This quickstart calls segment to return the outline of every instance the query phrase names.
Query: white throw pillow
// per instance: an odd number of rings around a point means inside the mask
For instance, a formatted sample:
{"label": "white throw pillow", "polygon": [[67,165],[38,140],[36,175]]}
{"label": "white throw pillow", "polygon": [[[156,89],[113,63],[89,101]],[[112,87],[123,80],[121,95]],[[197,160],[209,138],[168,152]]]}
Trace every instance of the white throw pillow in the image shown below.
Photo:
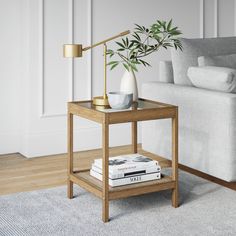
{"label": "white throw pillow", "polygon": [[204,56],[198,57],[198,65],[201,66],[210,66],[225,67],[232,68],[236,69],[236,54],[229,54],[227,55],[209,56]]}
{"label": "white throw pillow", "polygon": [[[180,41],[183,47],[183,51],[172,48],[171,53],[172,61],[173,65],[174,79],[174,83],[180,85],[193,86],[187,75],[187,71],[189,67],[194,66],[198,66],[198,57],[203,56],[213,56],[231,54],[236,53],[236,37],[220,37],[216,38],[192,39],[181,38]],[[228,65],[224,67],[229,67]]]}
{"label": "white throw pillow", "polygon": [[190,67],[188,70],[188,76],[194,86],[201,88],[213,90],[230,93],[236,93],[236,70],[230,68],[222,67],[206,66],[202,66],[204,67]]}

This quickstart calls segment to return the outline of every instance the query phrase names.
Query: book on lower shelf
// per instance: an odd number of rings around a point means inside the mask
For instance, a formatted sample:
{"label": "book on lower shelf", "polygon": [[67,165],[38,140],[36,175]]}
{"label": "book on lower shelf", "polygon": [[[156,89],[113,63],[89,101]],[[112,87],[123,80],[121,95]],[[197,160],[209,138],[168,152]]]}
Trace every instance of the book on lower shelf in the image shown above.
{"label": "book on lower shelf", "polygon": [[[125,169],[121,171],[116,172],[112,171],[109,168],[109,178],[111,179],[115,179],[128,177],[133,176],[147,174],[158,172],[162,171],[159,165],[154,165],[156,166],[151,166],[146,168],[144,167],[138,167],[134,169]],[[100,174],[102,174],[102,168],[101,168],[97,166],[93,162],[91,169]]]}
{"label": "book on lower shelf", "polygon": [[[126,185],[143,182],[154,180],[157,180],[161,178],[161,173],[156,172],[154,173],[146,174],[133,176],[121,178],[115,179],[110,179],[109,177],[109,184],[111,187],[115,187],[119,186]],[[96,178],[101,181],[102,181],[102,174],[101,174],[97,172],[92,169],[90,171],[90,175]]]}
{"label": "book on lower shelf", "polygon": [[[143,155],[137,153],[135,154],[130,154],[113,157],[110,157],[109,160],[109,170],[115,172],[117,172],[127,170],[134,170],[137,168],[146,168],[160,164],[157,161]],[[95,158],[94,163],[97,167],[102,168],[102,158],[98,159],[96,159]]]}
{"label": "book on lower shelf", "polygon": [[[160,179],[161,177],[161,168],[159,165],[158,161],[149,158],[143,155],[136,153],[138,154],[123,155],[109,158],[109,185],[113,187],[148,181]],[[102,181],[102,159],[95,159],[90,171],[90,175]]]}

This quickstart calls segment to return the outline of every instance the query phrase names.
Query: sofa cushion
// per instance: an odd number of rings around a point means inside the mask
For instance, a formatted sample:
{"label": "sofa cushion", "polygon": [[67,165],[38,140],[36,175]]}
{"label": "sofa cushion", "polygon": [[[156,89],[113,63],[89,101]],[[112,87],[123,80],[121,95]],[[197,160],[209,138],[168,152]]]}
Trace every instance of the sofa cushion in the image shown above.
{"label": "sofa cushion", "polygon": [[188,70],[188,76],[190,79],[193,85],[197,87],[207,89],[230,93],[231,92],[235,93],[236,91],[236,70],[230,68],[220,67],[208,66],[206,66],[201,67],[190,67]]}
{"label": "sofa cushion", "polygon": [[210,66],[227,67],[236,69],[236,54],[228,54],[228,55],[210,56],[204,56],[198,57],[198,65],[201,66]]}
{"label": "sofa cushion", "polygon": [[222,38],[218,38],[196,39],[188,39],[184,38],[180,39],[183,47],[183,51],[172,49],[171,52],[173,67],[174,76],[174,80],[175,84],[187,85],[191,86],[192,84],[190,80],[187,75],[187,71],[189,67],[194,66],[198,66],[198,56],[212,56],[230,54],[236,53],[236,37],[224,37]]}
{"label": "sofa cushion", "polygon": [[172,62],[170,61],[160,61],[159,66],[159,81],[161,82],[170,83],[174,83],[173,72]]}

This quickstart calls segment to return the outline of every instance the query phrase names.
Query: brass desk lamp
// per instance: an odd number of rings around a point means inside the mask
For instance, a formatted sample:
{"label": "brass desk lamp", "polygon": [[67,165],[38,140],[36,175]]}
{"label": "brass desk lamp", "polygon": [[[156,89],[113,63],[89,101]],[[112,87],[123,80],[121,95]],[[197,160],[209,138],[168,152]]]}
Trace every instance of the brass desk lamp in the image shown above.
{"label": "brass desk lamp", "polygon": [[107,51],[107,47],[106,43],[115,39],[126,35],[130,33],[129,29],[128,31],[125,31],[117,35],[102,41],[93,45],[83,48],[81,44],[65,44],[63,47],[63,51],[64,57],[69,57],[71,58],[80,57],[84,56],[82,54],[83,51],[86,51],[102,44],[104,45],[104,91],[103,96],[95,97],[93,99],[93,104],[97,106],[109,106],[107,94]]}

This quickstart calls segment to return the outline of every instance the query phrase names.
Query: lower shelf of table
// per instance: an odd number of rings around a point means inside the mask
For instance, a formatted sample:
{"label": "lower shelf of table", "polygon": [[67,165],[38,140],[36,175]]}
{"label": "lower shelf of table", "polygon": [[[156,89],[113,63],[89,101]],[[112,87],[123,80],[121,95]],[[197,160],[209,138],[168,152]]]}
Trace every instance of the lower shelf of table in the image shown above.
{"label": "lower shelf of table", "polygon": [[[156,180],[139,183],[135,184],[116,187],[109,187],[109,200],[111,200],[123,198],[154,192],[170,189],[174,189],[175,187],[175,183],[170,176],[165,176],[160,179],[161,180]],[[98,180],[90,175],[89,171],[84,171],[80,172],[76,172],[72,174],[70,174],[69,178],[73,183],[77,184],[81,187],[101,198],[102,198],[102,182]]]}

